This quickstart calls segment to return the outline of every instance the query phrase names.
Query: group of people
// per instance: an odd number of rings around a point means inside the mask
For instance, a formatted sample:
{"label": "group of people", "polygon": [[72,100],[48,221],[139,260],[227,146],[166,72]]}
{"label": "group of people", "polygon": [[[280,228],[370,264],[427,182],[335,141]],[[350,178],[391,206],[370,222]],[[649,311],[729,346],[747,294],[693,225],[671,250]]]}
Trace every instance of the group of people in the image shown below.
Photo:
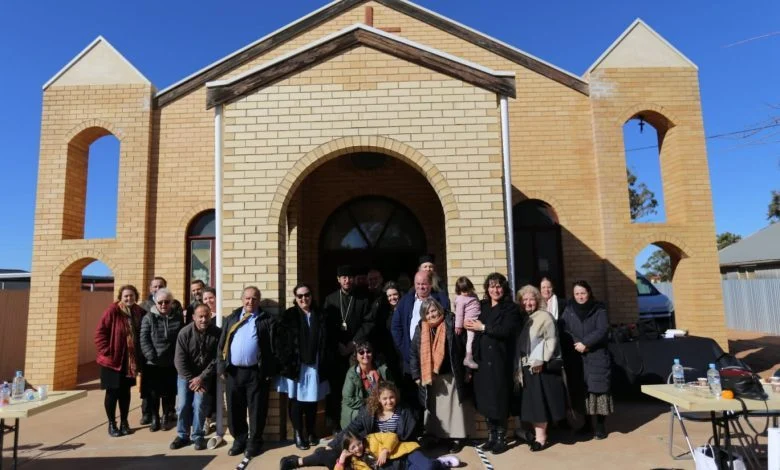
{"label": "group of people", "polygon": [[[280,461],[281,470],[318,465],[339,468],[372,468],[394,462],[406,468],[441,468],[458,464],[453,455],[431,460],[418,450],[421,443],[446,441],[452,454],[459,451],[470,434],[475,410],[487,420],[488,438],[480,448],[497,454],[506,451],[508,418],[517,416],[516,435],[536,452],[549,446],[548,425],[565,425],[567,416],[576,413],[586,418],[582,431],[599,439],[606,438],[605,418],[613,409],[610,391],[610,357],[606,348],[608,324],[606,311],[586,281],[575,281],[569,302],[557,297],[549,278],[519,289],[514,299],[505,275],[493,272],[483,281],[484,295],[480,301],[472,282],[464,276],[456,280],[454,313],[445,285],[436,273],[433,256],[422,256],[412,290],[406,292],[393,282],[384,283],[380,270],[372,269],[361,280],[349,266],[338,267],[336,279],[340,287],[317,306],[310,286],[301,282],[293,288],[293,306],[275,315],[260,309],[261,291],[252,285],[242,291],[241,306],[223,319],[221,330],[216,324],[216,292],[197,280],[190,285],[192,301],[185,309],[166,287],[165,279],[157,276],[150,285],[150,297],[139,306],[137,289],[122,285],[116,302],[105,311],[95,335],[110,436],[130,434],[128,419],[131,388],[141,374],[142,421],[152,432],[176,425],[178,434],[170,446],[174,450],[192,443],[196,449],[204,449],[206,422],[216,410],[216,383],[219,376],[225,381],[229,431],[235,439],[227,454],[253,457],[261,452],[270,390],[286,395],[296,448],[305,450],[320,443],[314,427],[318,403],[324,399],[327,425],[336,432],[333,441],[307,457],[289,456]],[[120,409],[119,428],[116,424],[117,403]]]}

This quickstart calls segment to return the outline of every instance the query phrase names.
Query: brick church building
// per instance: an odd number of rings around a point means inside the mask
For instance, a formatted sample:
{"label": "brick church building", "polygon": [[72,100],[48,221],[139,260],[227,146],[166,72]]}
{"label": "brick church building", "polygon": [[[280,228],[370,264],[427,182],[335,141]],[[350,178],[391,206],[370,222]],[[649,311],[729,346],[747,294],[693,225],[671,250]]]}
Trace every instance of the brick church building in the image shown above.
{"label": "brick church building", "polygon": [[[479,286],[490,271],[511,272],[517,287],[547,272],[565,295],[572,280],[589,279],[598,298],[607,302],[612,323],[637,320],[634,259],[650,243],[663,247],[672,257],[677,324],[694,334],[726,340],[697,67],[640,19],[634,22],[581,77],[486,35],[405,0],[340,0],[326,5],[160,91],[101,36],[44,85],[31,295],[25,371],[30,380],[60,388],[75,386],[79,330],[95,326],[79,324],[81,269],[96,259],[111,267],[118,286],[130,282],[145,291],[153,275],[165,275],[174,294],[184,301],[190,278],[199,278],[219,287],[224,313],[237,306],[243,285],[258,285],[267,309],[292,305],[291,288],[299,281],[311,282],[319,299],[335,288],[335,265],[344,262],[379,264],[388,279],[413,275],[418,254],[433,253],[452,294],[454,279],[465,274]],[[622,125],[639,117],[658,130],[666,222],[649,224],[631,223]],[[91,142],[111,133],[120,143],[116,238],[84,239],[87,162]],[[217,262],[223,271],[217,283]]]}

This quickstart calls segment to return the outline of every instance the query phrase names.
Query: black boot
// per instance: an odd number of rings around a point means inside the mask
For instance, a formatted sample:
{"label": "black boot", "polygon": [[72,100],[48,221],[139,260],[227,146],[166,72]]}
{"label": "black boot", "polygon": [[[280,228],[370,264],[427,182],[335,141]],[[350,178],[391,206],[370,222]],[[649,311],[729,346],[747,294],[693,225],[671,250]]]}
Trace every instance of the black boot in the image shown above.
{"label": "black boot", "polygon": [[161,428],[160,417],[157,415],[153,415],[152,418],[151,424],[149,428],[151,432],[156,432],[160,430]]}
{"label": "black boot", "polygon": [[117,429],[116,422],[112,420],[108,422],[108,434],[112,437],[117,437],[121,436],[121,432]]}
{"label": "black boot", "polygon": [[500,454],[508,450],[508,446],[506,437],[506,427],[501,425],[496,426],[496,442],[492,449],[492,454],[496,455]]}
{"label": "black boot", "polygon": [[310,446],[308,441],[303,439],[301,432],[295,429],[294,433],[294,437],[295,445],[298,449],[303,450],[308,450]]}
{"label": "black boot", "polygon": [[481,450],[486,451],[491,451],[495,446],[497,442],[497,434],[495,424],[488,422],[488,440],[479,446]]}
{"label": "black boot", "polygon": [[280,470],[290,470],[298,468],[298,456],[292,455],[284,457],[280,460],[280,467],[279,465]]}
{"label": "black boot", "polygon": [[121,421],[119,430],[121,435],[124,436],[131,434],[132,434],[133,431],[131,429],[129,425],[129,423],[126,419]]}
{"label": "black boot", "polygon": [[593,415],[585,415],[584,425],[577,430],[577,434],[588,436],[593,433],[593,428],[592,421]]}
{"label": "black boot", "polygon": [[600,440],[607,438],[607,433],[605,427],[605,420],[606,416],[602,415],[596,415],[595,433],[594,434],[595,439]]}

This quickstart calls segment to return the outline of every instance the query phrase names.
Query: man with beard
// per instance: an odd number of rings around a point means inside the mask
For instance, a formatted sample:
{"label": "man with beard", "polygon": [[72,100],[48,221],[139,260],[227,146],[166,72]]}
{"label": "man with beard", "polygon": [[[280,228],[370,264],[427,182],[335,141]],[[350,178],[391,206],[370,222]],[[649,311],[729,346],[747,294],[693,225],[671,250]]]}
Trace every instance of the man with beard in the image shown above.
{"label": "man with beard", "polygon": [[355,275],[351,266],[344,265],[337,269],[337,280],[340,288],[326,297],[323,306],[328,342],[328,349],[334,352],[334,362],[329,369],[329,379],[331,391],[327,398],[326,405],[326,416],[333,427],[338,430],[340,420],[341,392],[346,374],[349,367],[349,359],[353,352],[355,341],[367,340],[373,328],[370,305],[367,298],[355,291],[354,286]]}

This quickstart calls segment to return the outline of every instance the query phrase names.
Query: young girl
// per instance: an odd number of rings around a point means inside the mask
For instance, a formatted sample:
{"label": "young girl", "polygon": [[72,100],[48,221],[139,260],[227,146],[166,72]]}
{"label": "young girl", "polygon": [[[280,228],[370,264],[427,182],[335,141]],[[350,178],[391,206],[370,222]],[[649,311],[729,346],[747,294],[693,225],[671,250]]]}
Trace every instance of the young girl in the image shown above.
{"label": "young girl", "polygon": [[[398,466],[391,463],[417,451],[420,445],[415,442],[401,442],[397,434],[390,432],[380,432],[370,434],[363,440],[350,433],[346,435],[343,441],[343,449],[333,470],[371,470],[384,467],[386,464],[390,469]],[[405,468],[436,469],[457,467],[461,464],[458,458],[452,455],[443,456],[434,460],[428,459],[418,453],[418,457],[423,457],[413,462],[407,460]]]}
{"label": "young girl", "polygon": [[[455,300],[455,312],[456,316],[455,327],[456,334],[460,335],[463,330],[464,320],[477,320],[480,314],[480,305],[479,300],[474,291],[474,285],[467,277],[463,276],[457,279],[455,286],[457,296]],[[475,334],[473,331],[467,331],[466,355],[463,362],[464,365],[472,369],[478,369],[478,364],[473,360],[472,346]]]}

